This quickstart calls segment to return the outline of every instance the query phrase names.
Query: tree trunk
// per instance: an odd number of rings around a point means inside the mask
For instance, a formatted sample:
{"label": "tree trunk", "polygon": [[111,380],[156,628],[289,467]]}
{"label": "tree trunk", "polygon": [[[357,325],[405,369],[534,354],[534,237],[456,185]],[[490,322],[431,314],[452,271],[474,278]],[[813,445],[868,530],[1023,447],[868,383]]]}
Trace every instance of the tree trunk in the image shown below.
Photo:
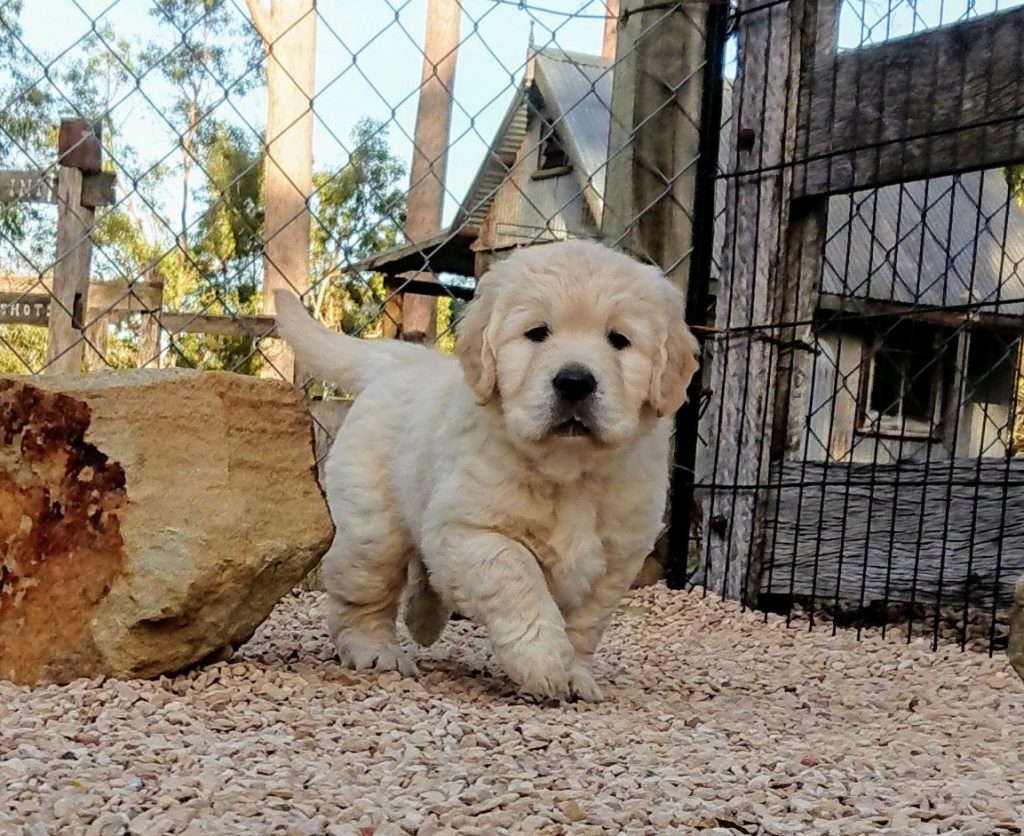
{"label": "tree trunk", "polygon": [[[265,44],[268,103],[265,174],[265,268],[263,292],[263,313],[269,315],[275,314],[274,291],[288,288],[301,295],[309,288],[310,220],[307,202],[312,190],[313,146],[313,107],[316,37],[315,0],[274,0],[269,9],[259,0],[247,0],[252,19]],[[264,376],[297,380],[293,354],[284,342],[276,339],[265,339],[262,346],[266,364]]]}
{"label": "tree trunk", "polygon": [[[440,230],[442,218],[461,12],[460,0],[428,0],[423,69],[414,139],[414,150],[407,206],[406,237],[412,244],[419,244]],[[403,340],[433,342],[436,330],[436,297],[407,294],[401,306]],[[409,278],[433,279],[433,273],[409,274]]]}

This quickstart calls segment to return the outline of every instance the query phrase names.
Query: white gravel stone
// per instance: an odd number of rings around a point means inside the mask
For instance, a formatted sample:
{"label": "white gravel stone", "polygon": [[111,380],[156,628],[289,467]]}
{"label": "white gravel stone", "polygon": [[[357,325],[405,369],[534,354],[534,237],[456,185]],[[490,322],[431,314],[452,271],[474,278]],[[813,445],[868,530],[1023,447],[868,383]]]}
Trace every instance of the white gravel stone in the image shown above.
{"label": "white gravel stone", "polygon": [[545,834],[678,833],[741,834],[1024,833],[1024,685],[1007,674],[1006,659],[866,635],[808,633],[715,599],[653,587],[632,592],[609,631],[595,667],[607,699],[601,704],[534,705],[517,698],[492,661],[480,631],[467,622],[452,623],[447,638],[420,656],[421,680],[346,672],[333,661],[319,593],[289,595],[236,658],[180,677],[127,683],[98,680],[31,689],[0,683],[0,833],[46,836],[59,833],[110,834],[275,833],[301,836],[528,832]]}

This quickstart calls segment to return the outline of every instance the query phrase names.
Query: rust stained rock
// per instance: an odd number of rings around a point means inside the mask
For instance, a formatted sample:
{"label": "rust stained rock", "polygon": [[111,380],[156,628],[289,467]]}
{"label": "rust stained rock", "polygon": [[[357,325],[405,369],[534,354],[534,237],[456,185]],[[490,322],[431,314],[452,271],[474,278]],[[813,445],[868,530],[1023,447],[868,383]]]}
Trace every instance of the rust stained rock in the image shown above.
{"label": "rust stained rock", "polygon": [[175,370],[133,372],[71,377],[0,378],[0,676],[18,682],[63,682],[83,676],[149,677],[176,671],[225,654],[245,641],[284,595],[309,571],[330,544],[334,529],[315,474],[311,422],[304,404],[291,386],[236,375]]}
{"label": "rust stained rock", "polygon": [[84,439],[91,419],[87,404],[64,395],[21,385],[9,380],[0,380],[0,425],[3,435],[0,459],[6,467],[0,471],[0,642],[1,676],[17,681],[49,676],[69,666],[90,677],[103,670],[103,662],[89,632],[89,622],[123,568],[124,558],[119,517],[126,503],[124,470]]}

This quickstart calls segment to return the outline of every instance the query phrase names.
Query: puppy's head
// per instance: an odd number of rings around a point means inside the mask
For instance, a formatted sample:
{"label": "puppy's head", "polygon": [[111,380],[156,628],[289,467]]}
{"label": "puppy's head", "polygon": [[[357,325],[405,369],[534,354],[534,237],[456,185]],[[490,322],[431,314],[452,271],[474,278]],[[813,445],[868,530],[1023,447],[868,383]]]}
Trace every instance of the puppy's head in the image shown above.
{"label": "puppy's head", "polygon": [[697,343],[683,321],[683,296],[658,270],[593,242],[571,241],[519,250],[493,267],[480,281],[477,294],[459,326],[457,352],[466,379],[481,405],[498,400],[509,433],[520,442],[535,444],[584,444],[611,446],[625,444],[652,428],[657,418],[675,412],[684,401],[686,389],[697,368]]}

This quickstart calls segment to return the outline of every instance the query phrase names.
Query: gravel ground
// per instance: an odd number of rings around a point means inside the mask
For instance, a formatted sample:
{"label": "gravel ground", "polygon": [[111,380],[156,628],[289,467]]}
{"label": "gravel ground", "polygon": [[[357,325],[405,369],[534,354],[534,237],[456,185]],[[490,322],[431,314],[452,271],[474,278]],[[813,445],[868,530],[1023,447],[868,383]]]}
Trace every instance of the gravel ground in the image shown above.
{"label": "gravel ground", "polygon": [[1024,688],[1003,659],[868,638],[858,644],[850,634],[806,633],[717,601],[655,588],[633,592],[610,630],[597,668],[607,702],[536,707],[513,698],[493,668],[477,629],[461,621],[422,661],[422,680],[356,675],[333,664],[317,592],[290,595],[235,660],[184,676],[153,682],[88,682],[30,690],[0,683],[0,834],[192,834],[593,833],[832,834],[1023,833],[1024,823]]}

